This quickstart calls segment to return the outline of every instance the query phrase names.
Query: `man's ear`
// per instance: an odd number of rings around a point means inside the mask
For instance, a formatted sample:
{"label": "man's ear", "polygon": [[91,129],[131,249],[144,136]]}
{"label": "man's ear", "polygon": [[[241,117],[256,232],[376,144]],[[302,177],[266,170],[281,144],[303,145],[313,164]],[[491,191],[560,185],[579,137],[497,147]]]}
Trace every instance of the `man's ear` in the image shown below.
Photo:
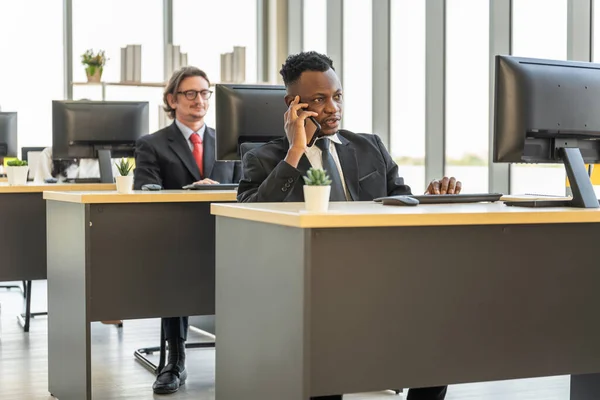
{"label": "man's ear", "polygon": [[288,107],[289,107],[291,102],[293,101],[296,96],[291,94],[287,94],[284,99],[285,102]]}
{"label": "man's ear", "polygon": [[173,94],[169,93],[168,95],[167,93],[167,101],[169,105],[171,108],[175,108],[176,102],[174,97]]}

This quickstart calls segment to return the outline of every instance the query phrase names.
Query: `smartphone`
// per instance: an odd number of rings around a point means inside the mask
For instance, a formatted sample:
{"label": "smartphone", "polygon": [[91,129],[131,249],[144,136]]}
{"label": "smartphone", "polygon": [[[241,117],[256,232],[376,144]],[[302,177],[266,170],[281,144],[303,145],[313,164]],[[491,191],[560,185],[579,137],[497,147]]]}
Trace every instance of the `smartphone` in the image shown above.
{"label": "smartphone", "polygon": [[[308,147],[312,147],[317,139],[321,136],[321,127],[314,117],[311,116],[306,119],[309,120],[315,125],[316,129],[311,139],[307,145]],[[306,123],[305,121],[305,125],[306,127]]]}

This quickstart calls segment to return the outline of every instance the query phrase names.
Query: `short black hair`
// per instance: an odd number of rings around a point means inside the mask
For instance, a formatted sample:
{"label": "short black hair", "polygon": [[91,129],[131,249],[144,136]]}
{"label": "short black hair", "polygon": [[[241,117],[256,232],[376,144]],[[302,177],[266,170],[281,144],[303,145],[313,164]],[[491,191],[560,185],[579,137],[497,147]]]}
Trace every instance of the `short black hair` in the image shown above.
{"label": "short black hair", "polygon": [[283,80],[286,87],[296,82],[304,71],[313,71],[324,72],[330,69],[335,70],[333,66],[333,61],[328,56],[312,51],[308,51],[288,56],[280,71]]}

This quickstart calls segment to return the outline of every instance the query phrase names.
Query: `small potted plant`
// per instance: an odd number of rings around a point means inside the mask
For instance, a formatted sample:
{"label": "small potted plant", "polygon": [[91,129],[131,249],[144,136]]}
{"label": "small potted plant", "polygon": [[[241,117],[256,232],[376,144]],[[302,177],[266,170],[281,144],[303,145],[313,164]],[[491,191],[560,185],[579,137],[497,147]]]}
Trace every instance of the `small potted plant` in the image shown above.
{"label": "small potted plant", "polygon": [[305,201],[306,210],[310,212],[326,212],[328,209],[331,186],[331,181],[325,170],[311,168],[307,171],[307,175],[303,177],[305,184],[303,188]]}
{"label": "small potted plant", "polygon": [[130,174],[132,166],[126,158],[122,158],[118,163],[115,163],[120,176],[116,176],[116,182],[117,192],[126,194],[128,193],[132,193],[133,189],[133,180],[134,176]]}
{"label": "small potted plant", "polygon": [[6,171],[8,183],[11,186],[26,185],[27,181],[29,167],[27,162],[18,159],[7,161],[7,166]]}
{"label": "small potted plant", "polygon": [[96,53],[91,49],[88,49],[81,57],[82,64],[86,66],[86,73],[88,82],[100,82],[104,66],[108,60],[105,55],[105,51],[101,50]]}

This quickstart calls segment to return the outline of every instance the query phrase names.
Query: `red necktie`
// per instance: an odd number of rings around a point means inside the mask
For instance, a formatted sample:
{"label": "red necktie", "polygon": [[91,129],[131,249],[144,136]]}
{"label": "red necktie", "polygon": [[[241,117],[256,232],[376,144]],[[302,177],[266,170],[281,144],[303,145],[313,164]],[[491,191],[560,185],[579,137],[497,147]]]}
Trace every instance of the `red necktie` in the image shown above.
{"label": "red necktie", "polygon": [[193,150],[192,152],[195,159],[200,172],[201,177],[204,178],[203,169],[203,149],[202,140],[197,133],[191,133],[190,140],[193,144]]}

